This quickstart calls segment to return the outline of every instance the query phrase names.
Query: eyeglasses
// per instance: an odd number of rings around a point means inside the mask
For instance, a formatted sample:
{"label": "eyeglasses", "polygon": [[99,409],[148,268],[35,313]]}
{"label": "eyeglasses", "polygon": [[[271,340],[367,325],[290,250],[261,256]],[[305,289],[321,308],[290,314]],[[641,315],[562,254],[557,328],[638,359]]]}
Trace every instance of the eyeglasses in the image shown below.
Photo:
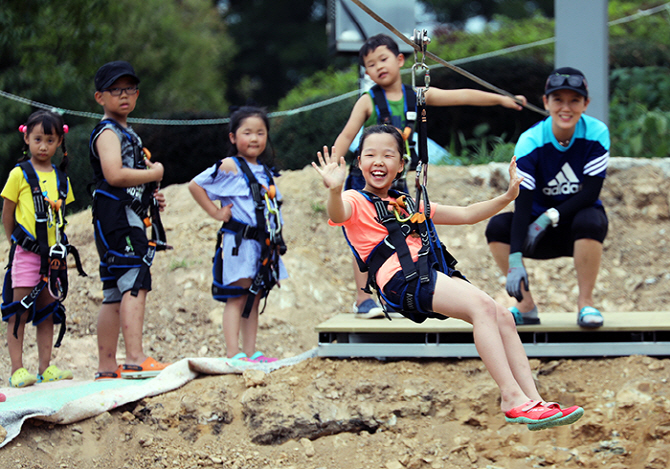
{"label": "eyeglasses", "polygon": [[130,86],[132,87],[120,88],[110,88],[102,90],[102,92],[109,92],[111,95],[116,97],[121,96],[124,91],[125,91],[128,96],[130,96],[134,95],[138,92],[139,88],[136,86]]}
{"label": "eyeglasses", "polygon": [[567,82],[569,86],[577,88],[582,88],[580,87],[588,88],[586,78],[580,75],[573,75],[555,74],[548,77],[546,88],[551,87],[562,86]]}

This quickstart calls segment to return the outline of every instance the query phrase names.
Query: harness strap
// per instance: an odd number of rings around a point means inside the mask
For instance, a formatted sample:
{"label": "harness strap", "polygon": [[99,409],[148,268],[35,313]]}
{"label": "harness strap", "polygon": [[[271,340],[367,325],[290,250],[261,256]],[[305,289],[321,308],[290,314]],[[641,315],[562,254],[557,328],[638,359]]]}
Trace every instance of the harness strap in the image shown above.
{"label": "harness strap", "polygon": [[[370,93],[376,108],[378,118],[377,124],[393,125],[391,112],[383,89],[380,85],[376,84],[370,89]],[[411,135],[412,136],[417,115],[416,94],[410,86],[403,84],[403,91],[405,111],[404,114],[404,124],[405,128],[409,128],[411,132],[408,141],[412,143]]]}
{"label": "harness strap", "polygon": [[39,247],[40,263],[40,275],[44,277],[48,272],[49,264],[48,255],[49,251],[48,236],[48,210],[44,195],[40,186],[38,177],[30,161],[26,161],[18,164],[23,172],[24,176],[30,187],[34,206],[35,216],[35,225],[36,241]]}
{"label": "harness strap", "polygon": [[[402,121],[397,123],[400,127],[405,127],[399,129],[407,143],[409,149],[410,169],[415,169],[417,162],[417,156],[414,150],[414,134],[415,124],[417,117],[417,95],[411,86],[403,84],[404,108],[404,124]],[[377,124],[395,125],[386,96],[386,93],[380,85],[376,84],[369,91],[376,109],[378,118]]]}
{"label": "harness strap", "polygon": [[[212,294],[215,299],[224,301],[228,298],[248,295],[241,317],[248,318],[252,309],[255,298],[259,293],[266,299],[260,314],[264,311],[269,291],[278,283],[279,271],[278,255],[286,252],[286,247],[280,230],[272,230],[272,236],[269,231],[270,225],[265,215],[266,205],[266,198],[262,191],[263,187],[258,181],[245,160],[239,157],[233,157],[236,163],[242,172],[249,186],[254,203],[254,210],[256,221],[256,226],[252,226],[234,219],[223,223],[217,235],[215,254],[213,265],[213,275]],[[232,256],[237,256],[242,239],[252,239],[258,242],[261,248],[259,267],[250,287],[246,289],[232,286],[222,285],[218,270],[222,269],[221,260],[221,249],[224,232],[235,233],[235,245],[232,252]],[[267,167],[263,166],[270,188],[275,185],[272,174]],[[275,222],[279,226],[280,222],[278,210],[275,210]],[[215,170],[211,177],[215,179],[221,160],[215,166]]]}
{"label": "harness strap", "polygon": [[143,281],[145,277],[149,272],[149,271],[154,259],[156,250],[156,243],[149,240],[146,254],[143,257],[141,262],[140,269],[134,284],[131,290],[131,296],[137,297]]}
{"label": "harness strap", "polygon": [[258,228],[231,218],[228,222],[224,222],[217,236],[217,248],[220,244],[222,239],[222,233],[227,232],[234,233],[236,244],[231,255],[237,256],[242,239],[248,239],[259,240],[259,232]]}
{"label": "harness strap", "polygon": [[[61,220],[56,220],[57,239],[62,237],[64,244],[59,242],[50,248],[48,240],[48,213],[49,207],[45,196],[39,184],[39,179],[30,161],[18,163],[30,187],[35,211],[35,239],[23,227],[17,226],[11,236],[12,241],[3,290],[3,299],[2,312],[3,320],[16,315],[13,333],[14,337],[18,337],[18,329],[23,311],[27,311],[29,315],[26,324],[38,316],[35,310],[35,302],[45,287],[49,286],[50,293],[58,300],[64,299],[68,289],[66,257],[69,252],[73,252],[79,274],[86,277],[77,250],[68,243],[64,232],[65,220],[65,202],[68,192],[68,185],[67,176],[59,169],[53,166],[56,173],[59,202],[52,205],[58,213],[54,214],[56,218]],[[11,269],[17,245],[40,256],[40,281],[22,300],[12,302],[9,298],[9,294],[13,289],[11,281]],[[63,308],[63,324],[59,337],[58,346],[65,332],[65,317]]]}
{"label": "harness strap", "polygon": [[[366,261],[362,260],[347,238],[348,243],[354,253],[361,271],[368,271],[368,277],[364,292],[371,293],[371,286],[381,295],[380,289],[376,283],[376,274],[381,267],[392,255],[397,253],[399,261],[407,286],[404,296],[404,304],[400,306],[406,311],[417,311],[420,307],[416,302],[416,292],[419,284],[430,282],[432,265],[436,265],[438,270],[446,273],[447,267],[453,268],[456,264],[456,260],[448,252],[439,239],[430,218],[430,205],[427,199],[427,193],[425,186],[421,186],[421,192],[425,200],[425,213],[414,211],[419,204],[406,194],[401,194],[395,191],[390,191],[389,195],[396,199],[396,206],[404,209],[411,215],[404,218],[388,211],[388,202],[371,193],[364,191],[359,191],[375,208],[377,215],[377,221],[385,227],[389,234],[372,250]],[[406,239],[410,234],[419,234],[422,243],[416,263],[412,258]]]}
{"label": "harness strap", "polygon": [[51,315],[53,315],[53,322],[55,325],[60,324],[59,334],[53,348],[59,348],[66,331],[66,310],[61,301],[54,301],[43,308],[35,312],[33,321],[33,325],[37,326],[38,325]]}

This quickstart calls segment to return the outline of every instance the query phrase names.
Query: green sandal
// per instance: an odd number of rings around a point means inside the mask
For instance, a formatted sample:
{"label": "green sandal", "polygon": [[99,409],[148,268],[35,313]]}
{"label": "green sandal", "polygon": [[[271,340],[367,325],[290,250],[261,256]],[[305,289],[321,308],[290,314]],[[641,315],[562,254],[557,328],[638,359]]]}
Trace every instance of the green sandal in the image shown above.
{"label": "green sandal", "polygon": [[33,385],[37,382],[37,378],[33,375],[28,372],[25,368],[19,368],[14,372],[9,380],[10,386],[14,388],[21,388]]}
{"label": "green sandal", "polygon": [[49,382],[53,382],[66,379],[73,379],[73,375],[71,371],[67,370],[61,370],[54,365],[50,365],[44,372],[43,374],[37,374],[37,383]]}

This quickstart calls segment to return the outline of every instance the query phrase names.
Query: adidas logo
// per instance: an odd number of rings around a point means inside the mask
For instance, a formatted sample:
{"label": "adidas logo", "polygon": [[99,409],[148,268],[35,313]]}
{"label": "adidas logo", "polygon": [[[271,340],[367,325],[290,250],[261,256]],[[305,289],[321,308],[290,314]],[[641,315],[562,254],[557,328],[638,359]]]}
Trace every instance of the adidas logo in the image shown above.
{"label": "adidas logo", "polygon": [[581,183],[568,163],[565,163],[558,174],[547,185],[542,191],[546,196],[564,195],[575,194],[581,190]]}

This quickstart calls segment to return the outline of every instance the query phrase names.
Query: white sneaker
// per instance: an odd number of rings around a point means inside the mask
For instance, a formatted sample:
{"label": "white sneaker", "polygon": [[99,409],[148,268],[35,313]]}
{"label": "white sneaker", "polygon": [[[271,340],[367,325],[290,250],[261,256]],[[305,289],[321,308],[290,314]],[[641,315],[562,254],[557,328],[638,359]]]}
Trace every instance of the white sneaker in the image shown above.
{"label": "white sneaker", "polygon": [[371,299],[367,299],[358,306],[354,302],[352,309],[357,318],[364,319],[369,319],[379,317],[385,317],[385,315],[382,307],[378,305],[375,301]]}

